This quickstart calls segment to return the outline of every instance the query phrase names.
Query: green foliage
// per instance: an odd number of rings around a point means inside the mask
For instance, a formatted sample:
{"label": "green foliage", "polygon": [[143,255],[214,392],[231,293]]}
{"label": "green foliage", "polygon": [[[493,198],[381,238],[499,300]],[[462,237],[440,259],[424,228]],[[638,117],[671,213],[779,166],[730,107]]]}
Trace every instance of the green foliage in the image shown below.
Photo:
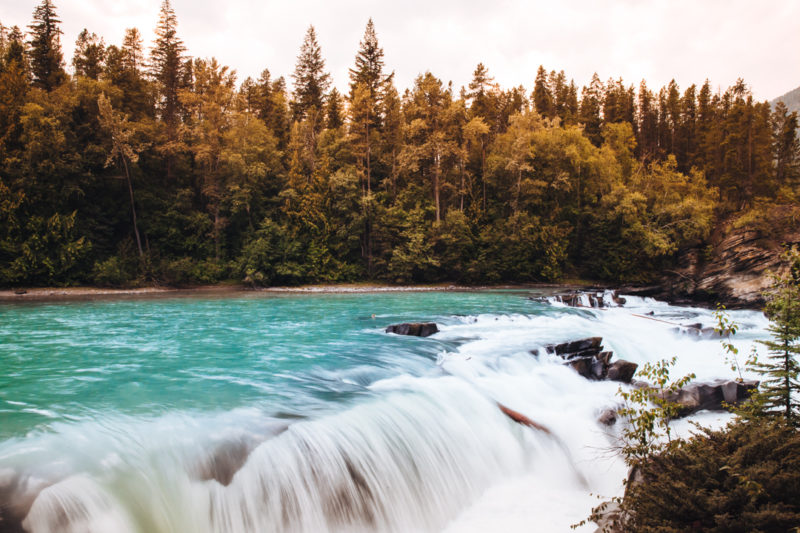
{"label": "green foliage", "polygon": [[237,262],[237,271],[244,277],[245,281],[256,285],[267,286],[278,284],[297,284],[303,281],[306,274],[303,269],[301,245],[293,237],[286,226],[279,225],[267,218],[263,220],[259,228],[252,239],[244,247],[242,253]]}
{"label": "green foliage", "polygon": [[83,262],[92,246],[84,237],[77,236],[75,230],[76,212],[67,215],[55,214],[47,218],[36,216],[29,217],[21,229],[22,240],[15,246],[16,258],[3,270],[3,277],[18,284],[67,284],[76,281],[79,272],[84,266]]}
{"label": "green foliage", "polygon": [[621,452],[629,465],[636,466],[667,448],[671,443],[671,434],[670,421],[677,416],[679,406],[668,400],[669,394],[677,392],[694,378],[694,373],[670,382],[670,367],[674,365],[678,358],[674,357],[670,360],[662,360],[653,364],[646,363],[637,371],[637,375],[653,384],[641,387],[619,388],[618,395],[623,399],[623,405],[617,412],[627,420],[627,425],[623,428],[621,436]]}
{"label": "green foliage", "polygon": [[786,423],[795,426],[800,426],[800,364],[798,360],[800,353],[800,254],[796,248],[788,249],[784,256],[790,268],[789,276],[776,277],[768,298],[765,312],[771,323],[769,329],[773,339],[761,342],[770,351],[767,360],[754,364],[754,370],[763,376],[759,392],[759,398],[765,415],[781,417]]}
{"label": "green foliage", "polygon": [[[532,87],[500,88],[482,63],[463,93],[426,71],[407,90],[395,88],[371,19],[355,56],[346,98],[333,89],[314,29],[309,27],[297,60],[292,88],[265,68],[258,80],[246,79],[239,88],[234,71],[212,59],[188,59],[170,0],[163,0],[147,67],[140,31],[129,27],[122,42],[105,47],[102,38],[84,29],[76,42],[73,77],[64,72],[58,19],[52,2],[45,0],[35,10],[28,47],[18,27],[0,35],[0,285],[60,283],[207,283],[232,275],[260,284],[347,281],[369,279],[409,282],[458,281],[468,283],[554,281],[567,274],[612,281],[648,281],[674,265],[679,250],[703,246],[713,227],[736,211],[735,226],[758,229],[766,237],[797,227],[800,150],[796,133],[797,116],[784,107],[755,102],[743,81],[715,96],[709,83],[680,90],[674,81],[654,94],[642,82],[638,95],[620,79],[603,83],[596,74],[582,91],[562,73],[539,68]],[[135,243],[135,269],[119,243]]]}
{"label": "green foliage", "polygon": [[136,274],[136,262],[131,263],[130,261],[118,256],[113,256],[103,261],[96,262],[93,269],[92,275],[94,283],[99,286],[114,287],[119,287],[130,283]]}
{"label": "green foliage", "polygon": [[729,366],[731,370],[737,373],[737,380],[741,382],[743,378],[742,372],[743,368],[753,368],[757,363],[757,355],[755,349],[740,365],[739,358],[739,350],[729,339],[737,333],[739,327],[729,316],[724,305],[718,304],[713,314],[717,323],[714,328],[715,332],[721,337],[721,344],[725,353],[725,361]]}
{"label": "green foliage", "polygon": [[622,504],[621,530],[635,532],[672,532],[699,531],[733,533],[792,531],[800,522],[800,433],[788,426],[767,421],[737,422],[720,431],[703,430],[700,434],[677,446],[670,447],[641,463],[638,470],[641,481],[629,486]]}

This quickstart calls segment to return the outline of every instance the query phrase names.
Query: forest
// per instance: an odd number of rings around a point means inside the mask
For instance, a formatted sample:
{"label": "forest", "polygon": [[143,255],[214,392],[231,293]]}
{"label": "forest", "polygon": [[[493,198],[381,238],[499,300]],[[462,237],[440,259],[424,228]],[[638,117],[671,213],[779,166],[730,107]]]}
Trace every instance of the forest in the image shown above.
{"label": "forest", "polygon": [[68,73],[55,4],[41,0],[27,29],[0,27],[0,286],[164,284],[178,286],[236,280],[259,286],[374,280],[392,283],[512,283],[580,279],[643,283],[670,267],[681,250],[704,247],[716,228],[750,226],[769,234],[800,218],[800,149],[797,112],[755,100],[744,80],[716,92],[709,81],[681,89],[674,81],[659,89],[596,76],[580,89],[563,71],[531,71],[532,87],[499,87],[487,66],[478,63],[468,87],[456,88],[426,71],[408,88],[396,87],[371,19],[355,54],[347,92],[335,89],[312,25],[308,28],[289,82],[265,68],[258,79],[237,80],[236,72],[212,59],[192,58],[180,38],[177,17],[168,0],[163,0],[154,43],[147,49],[137,28],[128,29],[121,43],[107,45],[99,35],[84,29],[76,42]]}

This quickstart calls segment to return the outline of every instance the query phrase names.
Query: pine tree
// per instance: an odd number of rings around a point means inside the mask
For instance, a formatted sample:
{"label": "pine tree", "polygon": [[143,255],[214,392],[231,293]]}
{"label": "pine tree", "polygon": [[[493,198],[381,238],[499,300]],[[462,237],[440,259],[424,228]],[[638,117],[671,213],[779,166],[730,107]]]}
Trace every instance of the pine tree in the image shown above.
{"label": "pine tree", "polygon": [[76,41],[76,46],[72,62],[75,71],[75,75],[98,80],[103,70],[103,65],[105,58],[105,47],[102,39],[93,33],[89,33],[87,29],[83,29]]}
{"label": "pine tree", "polygon": [[144,66],[144,62],[142,40],[141,34],[137,28],[127,28],[124,36],[121,50],[123,51],[124,64],[127,69],[138,74]]}
{"label": "pine tree", "polygon": [[646,83],[643,79],[640,84],[638,99],[638,127],[637,148],[640,160],[646,161],[656,156],[658,149],[657,126],[658,119],[657,110],[652,92],[648,88]]}
{"label": "pine tree", "polygon": [[29,44],[30,50],[30,62],[34,85],[48,91],[52,90],[68,79],[63,67],[63,57],[60,40],[62,32],[58,26],[60,22],[56,13],[54,4],[49,0],[42,0],[41,4],[35,8],[33,15],[34,21],[29,27],[31,31]]}
{"label": "pine tree", "polygon": [[548,84],[547,74],[543,66],[540,64],[536,76],[532,98],[536,112],[541,116],[547,118],[553,118],[555,115],[555,108],[553,99],[553,95]]}
{"label": "pine tree", "polygon": [[379,100],[381,90],[388,78],[383,73],[384,63],[383,59],[384,53],[378,42],[373,22],[370,17],[366,26],[364,35],[355,59],[355,67],[349,70],[351,83],[351,99],[357,84],[365,84],[372,99]]}
{"label": "pine tree", "polygon": [[151,58],[150,69],[151,76],[157,83],[159,95],[158,106],[161,118],[167,126],[168,141],[173,141],[176,137],[179,118],[180,106],[178,94],[185,81],[184,57],[185,47],[182,41],[177,35],[177,19],[169,0],[162,1],[158,24],[155,31],[156,39],[150,54]]}
{"label": "pine tree", "polygon": [[303,120],[313,109],[317,114],[322,110],[326,95],[331,83],[330,76],[325,70],[325,62],[322,56],[321,49],[317,41],[315,29],[312,25],[308,27],[297,61],[295,71],[292,76],[294,81],[294,89],[292,107],[293,116],[296,121]]}
{"label": "pine tree", "polygon": [[800,177],[800,141],[797,136],[798,126],[797,111],[789,113],[785,104],[781,101],[777,103],[772,116],[773,153],[775,164],[775,178],[778,186],[797,184]]}
{"label": "pine tree", "polygon": [[800,254],[796,248],[787,252],[784,256],[791,265],[790,273],[787,277],[777,278],[765,310],[772,323],[768,329],[772,335],[772,340],[762,342],[769,350],[769,361],[756,363],[756,369],[764,378],[760,386],[757,399],[766,414],[781,417],[790,425],[800,426],[800,401],[798,397],[800,390],[800,364],[797,359],[800,355]]}
{"label": "pine tree", "polygon": [[600,114],[604,90],[603,84],[600,80],[598,75],[594,72],[589,87],[583,87],[580,105],[580,120],[584,125],[584,131],[586,135],[597,147],[602,143],[601,127],[601,119]]}
{"label": "pine tree", "polygon": [[330,92],[327,98],[325,123],[327,128],[332,129],[336,129],[343,125],[343,115],[344,109],[343,100],[337,89],[333,88]]}
{"label": "pine tree", "polygon": [[[21,113],[29,87],[30,76],[28,72],[22,33],[15,25],[8,34],[3,56],[0,59],[0,113],[0,153],[8,154],[14,149],[22,148],[21,132],[22,126],[20,121]],[[6,161],[0,160],[0,165],[4,165]]]}

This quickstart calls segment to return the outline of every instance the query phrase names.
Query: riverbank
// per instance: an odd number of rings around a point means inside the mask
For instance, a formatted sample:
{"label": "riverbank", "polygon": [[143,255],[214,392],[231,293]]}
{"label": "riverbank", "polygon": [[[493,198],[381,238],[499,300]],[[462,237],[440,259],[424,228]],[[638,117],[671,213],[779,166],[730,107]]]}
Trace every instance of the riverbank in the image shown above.
{"label": "riverbank", "polygon": [[577,289],[604,288],[604,286],[582,280],[570,280],[570,283],[538,283],[519,285],[477,285],[473,286],[449,284],[411,285],[394,285],[374,283],[324,284],[255,288],[239,283],[229,283],[189,287],[145,287],[121,289],[85,286],[75,287],[49,287],[0,289],[0,302],[78,300],[98,298],[127,298],[198,295],[206,293],[210,295],[238,293],[359,293],[451,291],[508,290],[554,289],[564,290]]}

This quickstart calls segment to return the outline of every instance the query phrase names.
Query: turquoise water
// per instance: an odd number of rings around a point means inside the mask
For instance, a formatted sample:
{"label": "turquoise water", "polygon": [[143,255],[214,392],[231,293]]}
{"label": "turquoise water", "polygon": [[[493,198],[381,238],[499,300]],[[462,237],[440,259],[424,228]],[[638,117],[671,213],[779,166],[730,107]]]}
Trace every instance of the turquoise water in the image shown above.
{"label": "turquoise water", "polygon": [[48,428],[53,422],[91,419],[99,413],[119,412],[128,415],[156,414],[171,410],[209,411],[256,405],[270,413],[288,416],[312,416],[369,392],[365,387],[376,380],[405,372],[417,375],[435,371],[436,353],[453,346],[447,343],[383,335],[384,327],[394,322],[427,320],[449,322],[458,314],[541,312],[540,305],[525,299],[526,294],[514,291],[357,294],[281,295],[249,293],[221,296],[0,305],[0,440]]}
{"label": "turquoise water", "polygon": [[[640,364],[677,356],[675,376],[693,372],[702,380],[732,377],[717,340],[682,334],[679,324],[714,324],[710,311],[673,306],[631,296],[625,306],[608,309],[576,309],[527,299],[534,291],[509,291],[327,294],[232,293],[0,305],[0,531],[75,533],[427,532],[466,533],[547,531],[561,532],[585,518],[597,501],[591,494],[620,495],[627,468],[617,454],[619,430],[597,424],[599,412],[619,405],[618,383],[583,379],[555,356],[536,355],[543,345],[599,335],[616,357]],[[745,354],[764,336],[767,321],[760,312],[738,311],[731,313],[741,328],[733,342]],[[386,325],[408,321],[435,321],[440,331],[427,339],[385,334]],[[515,424],[497,408],[499,402],[549,429],[546,433]],[[578,531],[594,531],[591,523]]]}

